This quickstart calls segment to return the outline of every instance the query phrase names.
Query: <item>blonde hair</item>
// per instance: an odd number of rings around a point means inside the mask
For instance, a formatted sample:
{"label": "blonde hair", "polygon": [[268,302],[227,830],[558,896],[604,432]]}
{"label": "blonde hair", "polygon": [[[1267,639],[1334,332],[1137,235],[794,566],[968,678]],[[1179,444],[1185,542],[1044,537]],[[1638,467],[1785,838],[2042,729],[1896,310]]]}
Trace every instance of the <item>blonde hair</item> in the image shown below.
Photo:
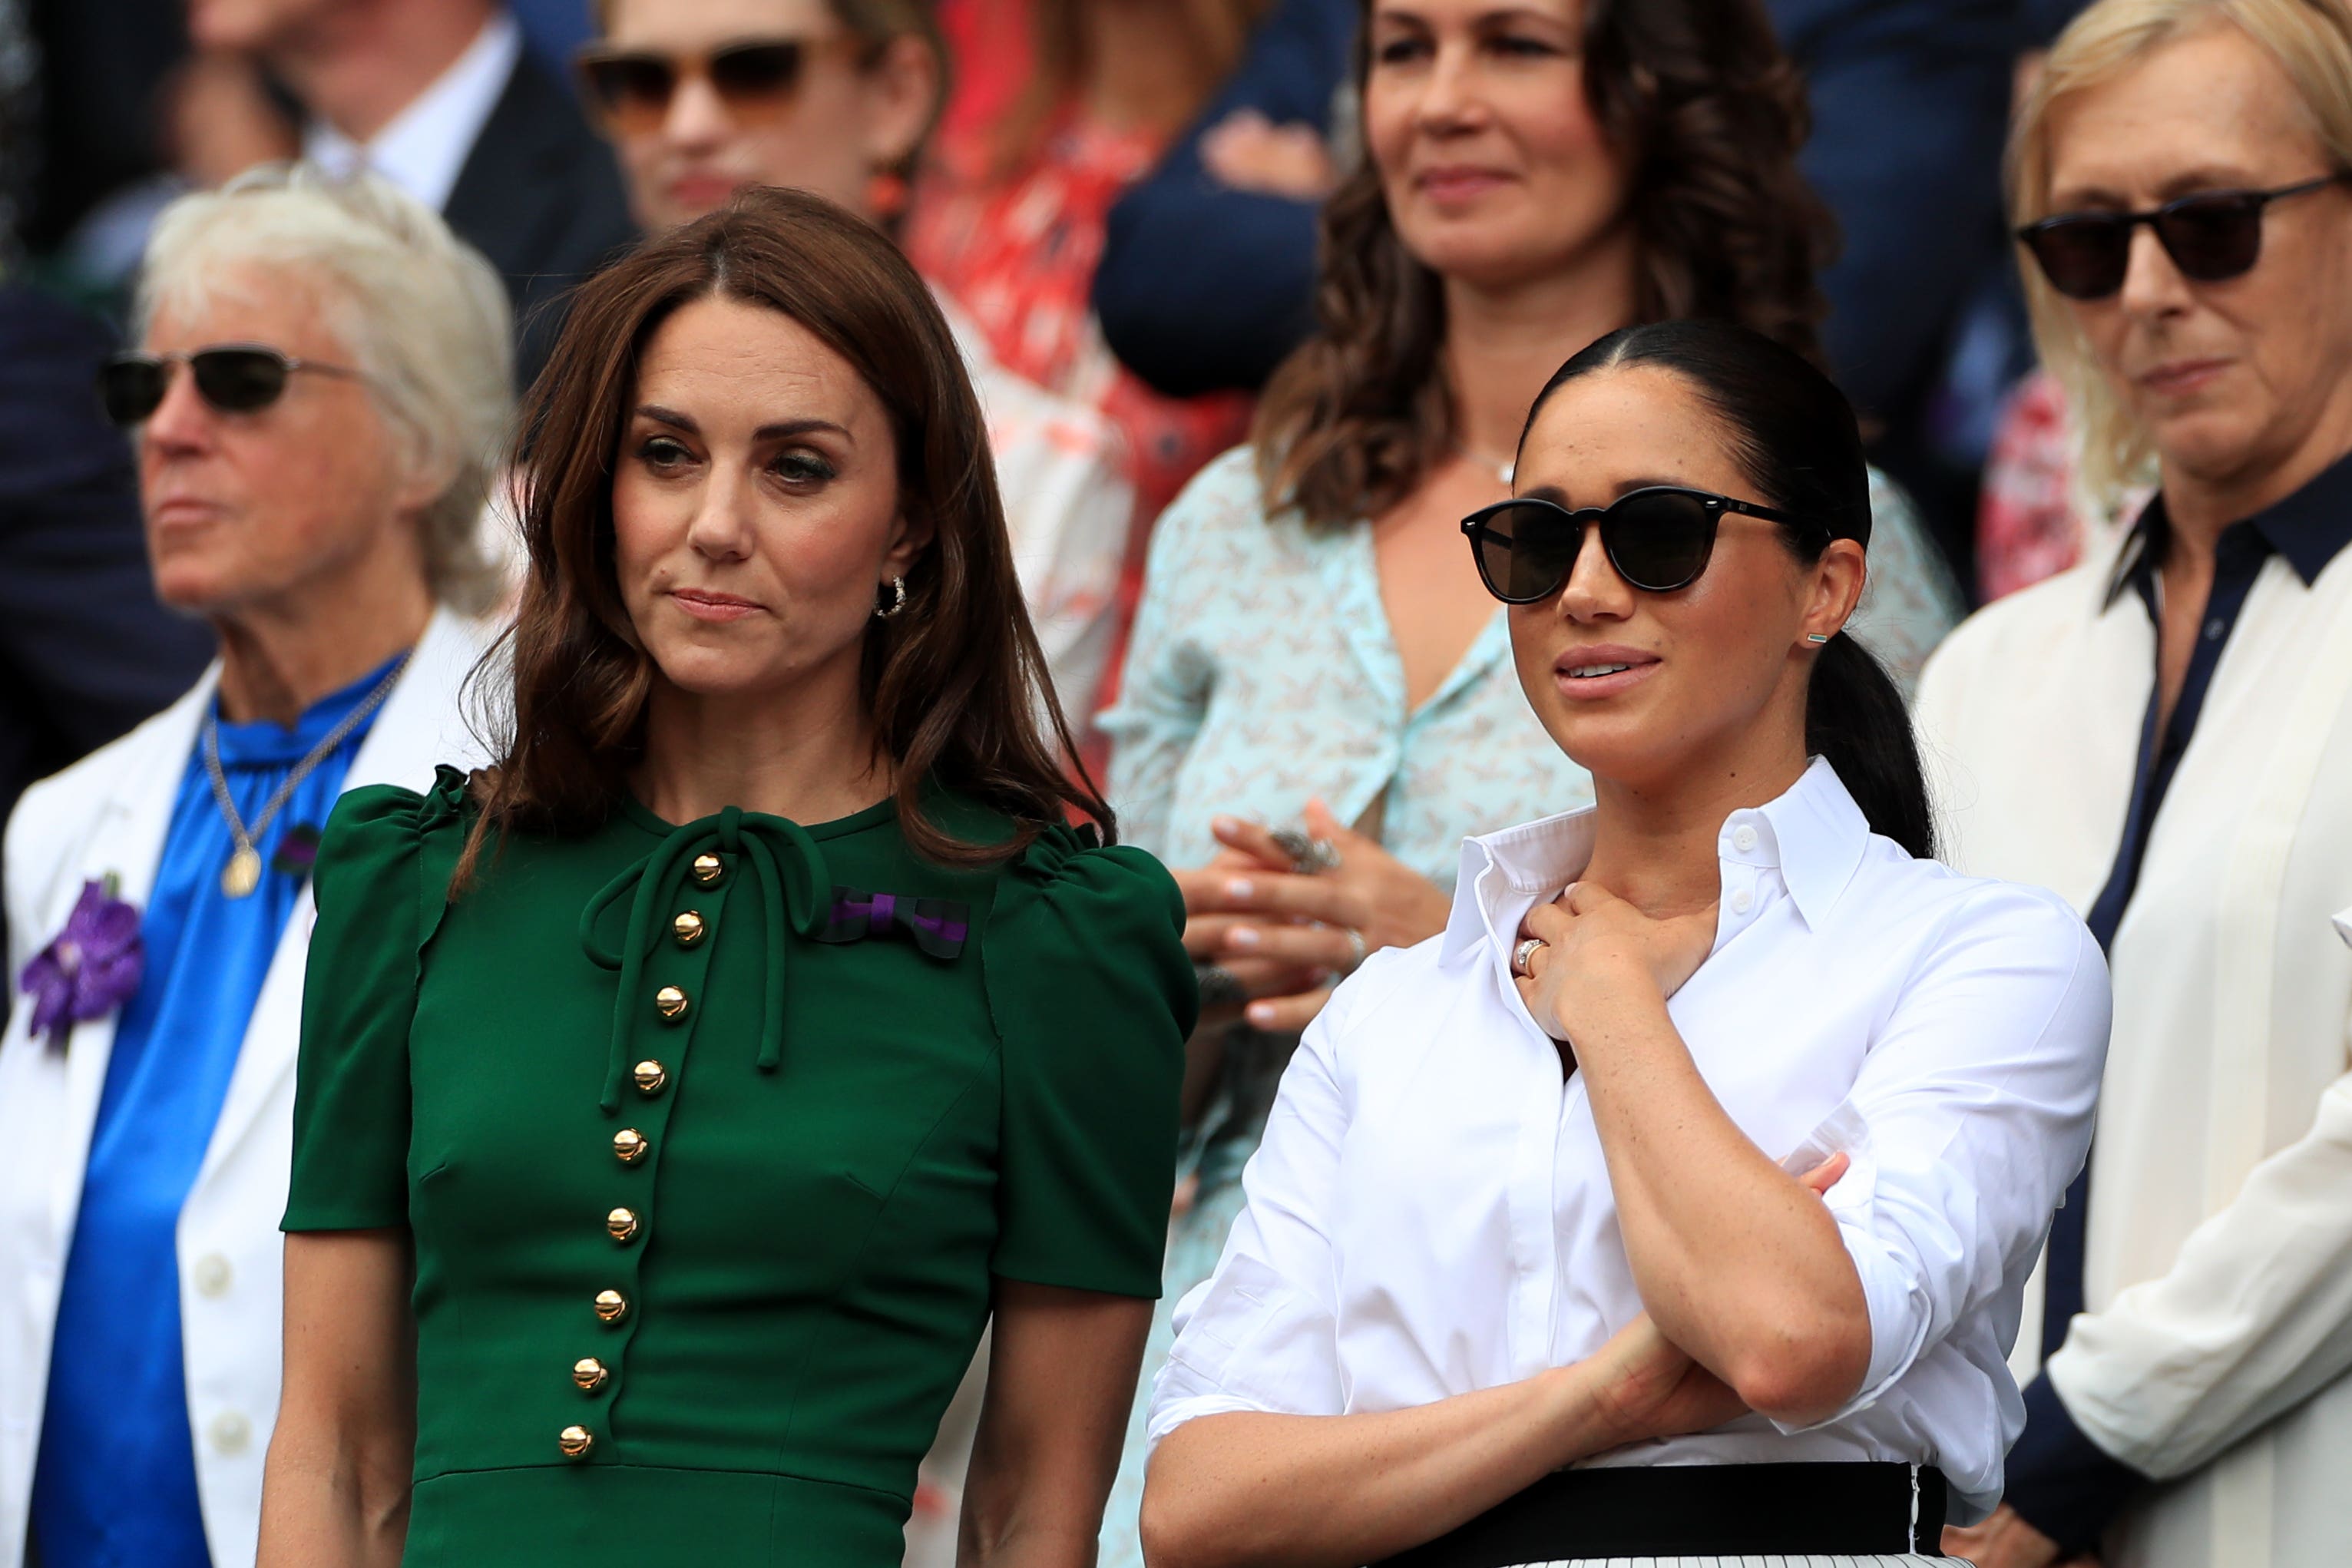
{"label": "blonde hair", "polygon": [[406,472],[439,486],[421,519],[427,580],[437,600],[467,613],[484,610],[500,595],[502,580],[479,543],[482,510],[507,441],[512,407],[512,317],[503,285],[488,260],[455,237],[440,216],[373,174],[335,177],[309,163],[272,163],[252,169],[219,189],[182,196],[165,209],[152,230],[135,312],[142,335],[160,307],[197,310],[220,290],[249,287],[252,275],[282,276],[318,287],[331,326],[352,357],[394,437]]}
{"label": "blonde hair", "polygon": [[[2344,0],[2098,0],[2061,34],[2019,112],[2009,149],[2008,170],[2012,220],[2019,227],[2051,216],[2052,111],[2062,100],[2111,81],[2164,44],[2212,26],[2232,26],[2273,58],[2293,82],[2301,115],[2337,169],[2352,169],[2352,10]],[[2061,384],[2081,437],[2081,488],[2104,508],[2114,509],[2129,488],[2154,482],[2155,455],[2147,436],[2111,391],[2068,304],[2029,261],[2022,268],[2034,336],[2042,363]]]}

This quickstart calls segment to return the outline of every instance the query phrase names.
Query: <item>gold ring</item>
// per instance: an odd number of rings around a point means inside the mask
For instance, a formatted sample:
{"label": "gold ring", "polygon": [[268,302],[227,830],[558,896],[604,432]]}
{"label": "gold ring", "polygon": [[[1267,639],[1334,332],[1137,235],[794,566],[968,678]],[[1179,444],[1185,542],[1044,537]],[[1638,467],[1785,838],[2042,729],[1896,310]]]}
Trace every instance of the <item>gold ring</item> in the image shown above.
{"label": "gold ring", "polygon": [[1511,968],[1513,974],[1532,978],[1531,961],[1535,952],[1549,945],[1543,939],[1530,937],[1522,941],[1516,948],[1512,956]]}

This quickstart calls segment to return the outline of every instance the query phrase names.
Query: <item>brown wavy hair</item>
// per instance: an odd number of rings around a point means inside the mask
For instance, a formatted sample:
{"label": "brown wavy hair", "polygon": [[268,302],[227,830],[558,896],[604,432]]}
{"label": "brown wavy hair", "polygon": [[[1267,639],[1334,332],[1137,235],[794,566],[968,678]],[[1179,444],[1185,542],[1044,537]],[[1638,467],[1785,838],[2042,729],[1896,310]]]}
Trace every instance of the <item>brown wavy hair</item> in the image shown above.
{"label": "brown wavy hair", "polygon": [[[1834,221],[1795,164],[1811,122],[1802,83],[1758,0],[1585,0],[1582,84],[1604,133],[1625,154],[1631,175],[1628,214],[1641,249],[1635,322],[1718,317],[1748,326],[1821,363],[1817,327],[1827,310],[1815,276],[1834,251]],[[1314,525],[1338,525],[1393,507],[1453,448],[1456,410],[1440,360],[1446,322],[1440,277],[1408,250],[1391,219],[1378,170],[1367,154],[1324,205],[1316,307],[1321,329],[1277,368],[1262,399],[1252,437],[1270,510],[1293,505]],[[1372,0],[1362,0],[1354,75],[1360,95],[1370,76]]]}
{"label": "brown wavy hair", "polygon": [[[656,330],[683,304],[715,297],[755,304],[792,318],[848,363],[884,405],[897,445],[900,507],[935,531],[907,573],[904,612],[868,622],[860,681],[880,753],[896,764],[895,803],[909,846],[941,865],[989,865],[1016,855],[1044,827],[1080,815],[1111,837],[1113,814],[1078,764],[1070,729],[1055,698],[1021,591],[980,406],[954,338],[923,280],[879,230],[819,197],[798,191],[753,187],[707,216],[644,245],[579,288],[551,359],[528,396],[520,458],[529,478],[521,518],[529,567],[515,623],[476,676],[476,699],[488,698],[496,764],[475,774],[471,795],[481,808],[456,877],[462,888],[493,830],[573,835],[607,820],[625,794],[627,771],[643,755],[645,709],[656,670],[625,607],[615,573],[612,491],[641,355]],[[924,799],[933,781],[1013,819],[1017,832],[1004,842],[972,844],[942,828]]]}

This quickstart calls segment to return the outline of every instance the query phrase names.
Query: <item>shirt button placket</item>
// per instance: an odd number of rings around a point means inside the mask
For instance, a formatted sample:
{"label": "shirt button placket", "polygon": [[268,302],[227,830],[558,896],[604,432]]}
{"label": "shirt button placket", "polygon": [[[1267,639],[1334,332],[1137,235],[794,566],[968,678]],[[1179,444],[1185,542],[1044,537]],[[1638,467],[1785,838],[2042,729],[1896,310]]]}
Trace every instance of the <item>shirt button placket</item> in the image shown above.
{"label": "shirt button placket", "polygon": [[586,1282],[592,1310],[588,1333],[566,1338],[569,1415],[560,1421],[555,1448],[564,1463],[608,1462],[617,1458],[611,1419],[625,1379],[627,1349],[646,1316],[642,1258],[657,1220],[656,1187],[667,1124],[704,1007],[709,958],[719,937],[732,868],[717,853],[697,856],[644,971],[649,991],[618,1003],[635,1013],[635,1059],[622,1104],[601,1133],[605,1203],[580,1218],[598,1232],[599,1266]]}

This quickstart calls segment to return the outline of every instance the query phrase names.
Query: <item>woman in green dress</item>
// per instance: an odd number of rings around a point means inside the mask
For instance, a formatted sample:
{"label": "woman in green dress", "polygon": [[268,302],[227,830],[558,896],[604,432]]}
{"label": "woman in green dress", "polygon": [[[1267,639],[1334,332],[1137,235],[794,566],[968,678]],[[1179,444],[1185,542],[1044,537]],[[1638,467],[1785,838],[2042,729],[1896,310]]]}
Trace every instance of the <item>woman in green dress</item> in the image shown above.
{"label": "woman in green dress", "polygon": [[307,988],[287,1251],[287,1382],[265,1482],[264,1568],[417,1564],[896,1564],[919,1458],[992,1312],[992,1368],[961,1527],[967,1563],[1088,1563],[1161,1263],[1182,1043],[1196,1007],[1175,885],[1146,855],[1097,845],[1111,814],[1061,766],[1069,742],[1024,611],[977,405],[951,338],[922,283],[880,233],[811,196],[760,190],[634,254],[581,289],[526,424],[528,582],[506,659],[485,688],[505,698],[499,763],[469,779],[445,768],[433,792],[352,791],[326,828]]}

